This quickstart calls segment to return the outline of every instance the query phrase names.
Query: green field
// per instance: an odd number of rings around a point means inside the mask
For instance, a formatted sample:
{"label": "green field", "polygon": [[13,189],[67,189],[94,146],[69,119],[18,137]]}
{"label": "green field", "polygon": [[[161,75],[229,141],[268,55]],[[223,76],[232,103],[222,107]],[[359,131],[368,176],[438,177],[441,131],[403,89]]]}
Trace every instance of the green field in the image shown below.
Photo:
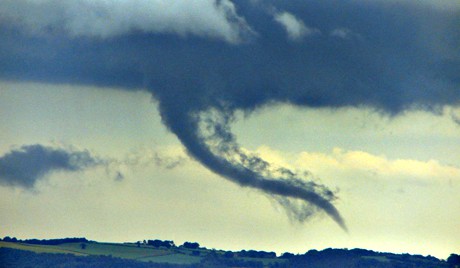
{"label": "green field", "polygon": [[0,247],[3,247],[17,249],[31,251],[38,253],[51,253],[72,254],[80,256],[84,256],[89,255],[87,252],[83,252],[75,251],[71,249],[62,248],[59,246],[38,245],[19,243],[5,242],[1,241],[0,242]]}
{"label": "green field", "polygon": [[[110,243],[86,242],[84,250],[80,243],[67,243],[56,245],[38,245],[15,242],[0,242],[0,247],[4,247],[32,251],[38,253],[56,253],[73,254],[79,256],[96,256],[103,255],[146,262],[179,264],[193,264],[200,263],[210,252],[222,256],[225,251],[215,251],[204,249],[190,249],[179,247],[169,248],[157,248],[147,245],[142,244],[139,246],[133,243]],[[239,258],[248,261],[261,261],[266,265],[270,263],[281,263],[286,260],[279,259]],[[198,257],[194,253],[200,252]]]}
{"label": "green field", "polygon": [[186,249],[177,250],[173,249],[158,249],[150,246],[142,245],[139,247],[134,244],[99,243],[95,242],[91,242],[85,243],[86,247],[82,250],[81,243],[68,243],[57,245],[38,245],[21,243],[5,242],[0,241],[0,247],[4,247],[16,249],[32,251],[38,253],[54,253],[73,254],[79,256],[98,255],[102,255],[142,261],[149,261],[161,263],[188,264],[197,263],[201,261],[201,257],[197,256],[192,256],[191,251]]}

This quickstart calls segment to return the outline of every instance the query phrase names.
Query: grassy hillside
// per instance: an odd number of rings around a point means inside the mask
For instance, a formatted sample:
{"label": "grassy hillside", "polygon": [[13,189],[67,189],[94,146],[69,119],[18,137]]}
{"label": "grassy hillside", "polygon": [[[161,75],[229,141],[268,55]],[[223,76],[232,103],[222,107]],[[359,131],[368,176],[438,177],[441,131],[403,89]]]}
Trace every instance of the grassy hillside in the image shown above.
{"label": "grassy hillside", "polygon": [[236,263],[253,263],[257,262],[265,266],[281,264],[287,261],[285,259],[273,258],[256,258],[238,257],[236,254],[230,257],[225,255],[225,251],[211,250],[202,248],[194,249],[190,249],[182,247],[176,247],[166,248],[162,247],[158,248],[144,244],[128,243],[102,243],[91,241],[84,243],[65,243],[57,245],[43,245],[29,244],[22,242],[0,242],[0,248],[9,248],[30,251],[37,253],[51,253],[72,254],[78,256],[108,256],[116,258],[120,258],[134,260],[144,262],[161,263],[165,263],[183,265],[194,265],[209,262],[220,259],[224,259],[228,262],[231,260]]}
{"label": "grassy hillside", "polygon": [[87,253],[76,251],[71,250],[73,249],[67,249],[55,246],[42,245],[28,244],[24,243],[6,242],[0,241],[0,248],[9,248],[22,250],[31,251],[37,253],[56,253],[69,254],[67,253],[73,254],[79,256],[83,256],[88,255]]}
{"label": "grassy hillside", "polygon": [[[124,267],[129,263],[130,267],[268,267],[309,267],[313,268],[334,267],[365,267],[386,268],[401,267],[450,268],[460,264],[460,256],[452,253],[449,263],[430,256],[402,254],[382,253],[361,249],[326,249],[322,251],[311,250],[301,255],[288,254],[278,257],[272,252],[261,252],[252,250],[235,252],[218,250],[212,250],[204,248],[189,248],[182,246],[155,247],[151,245],[140,243],[102,243],[85,240],[85,242],[63,243],[53,245],[31,244],[24,241],[8,242],[0,241],[0,264],[5,259],[9,259],[14,265],[1,267],[21,267],[18,263],[14,263],[13,255],[26,256],[13,250],[19,250],[23,252],[32,252],[21,260],[28,265],[31,258],[39,261],[44,260],[46,268],[54,260],[68,260],[73,263],[85,262],[90,263],[95,262],[99,264],[106,262]],[[66,265],[63,267],[74,267]]]}
{"label": "grassy hillside", "polygon": [[88,256],[92,255],[97,256],[101,255],[127,259],[131,259],[141,261],[180,264],[187,264],[198,263],[201,261],[202,257],[193,256],[191,250],[183,249],[160,249],[149,246],[143,245],[139,247],[135,244],[104,243],[92,242],[84,243],[86,248],[82,249],[81,243],[68,243],[57,245],[39,245],[16,242],[4,242],[0,241],[0,247],[10,248],[31,251],[37,253],[52,253],[73,254],[79,256]]}

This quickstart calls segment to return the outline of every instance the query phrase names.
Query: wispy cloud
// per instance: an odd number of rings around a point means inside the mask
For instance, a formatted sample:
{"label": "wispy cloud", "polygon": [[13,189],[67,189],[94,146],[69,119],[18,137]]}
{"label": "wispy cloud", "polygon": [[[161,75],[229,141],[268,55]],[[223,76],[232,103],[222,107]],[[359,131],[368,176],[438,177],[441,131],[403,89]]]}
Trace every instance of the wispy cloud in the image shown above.
{"label": "wispy cloud", "polygon": [[321,32],[317,29],[307,27],[301,19],[297,18],[292,14],[288,12],[281,12],[274,15],[274,19],[283,26],[286,31],[288,38],[293,41],[298,41],[302,39],[307,36],[314,34],[318,34]]}
{"label": "wispy cloud", "polygon": [[330,32],[330,36],[343,39],[360,38],[362,37],[359,34],[355,33],[350,29],[346,28],[336,28]]}
{"label": "wispy cloud", "polygon": [[16,186],[29,189],[34,187],[36,183],[54,171],[61,171],[74,172],[83,170],[100,164],[102,161],[94,157],[87,151],[77,151],[66,149],[49,147],[38,144],[33,145],[25,145],[17,149],[14,149],[0,157],[0,184],[8,186]]}

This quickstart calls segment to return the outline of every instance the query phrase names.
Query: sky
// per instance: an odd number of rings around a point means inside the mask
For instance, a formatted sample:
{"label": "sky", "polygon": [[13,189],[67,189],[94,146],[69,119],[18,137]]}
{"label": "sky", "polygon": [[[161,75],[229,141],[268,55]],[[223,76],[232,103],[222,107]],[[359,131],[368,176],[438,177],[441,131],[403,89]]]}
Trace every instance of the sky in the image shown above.
{"label": "sky", "polygon": [[194,240],[206,247],[231,250],[252,249],[284,252],[303,253],[311,249],[338,248],[364,248],[378,251],[430,255],[445,259],[452,253],[460,252],[460,196],[460,31],[460,1],[360,0],[336,1],[203,0],[195,1],[130,0],[118,1],[6,0],[0,3],[0,179],[0,236],[38,238],[86,237],[93,240],[118,242],[157,239],[175,240],[176,244]]}

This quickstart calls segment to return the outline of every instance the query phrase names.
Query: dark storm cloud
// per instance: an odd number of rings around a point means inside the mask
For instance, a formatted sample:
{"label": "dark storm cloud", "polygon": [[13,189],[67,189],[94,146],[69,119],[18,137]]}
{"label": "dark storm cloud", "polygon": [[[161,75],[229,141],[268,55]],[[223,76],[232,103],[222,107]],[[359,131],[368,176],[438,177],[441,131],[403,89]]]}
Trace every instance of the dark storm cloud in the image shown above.
{"label": "dark storm cloud", "polygon": [[18,149],[13,150],[0,157],[0,184],[8,186],[17,186],[25,188],[33,188],[38,180],[43,178],[50,173],[54,171],[67,171],[71,172],[83,170],[86,168],[97,165],[99,161],[91,156],[87,151],[72,151],[35,144],[36,145],[25,145]]}
{"label": "dark storm cloud", "polygon": [[[237,109],[248,113],[261,106],[279,102],[308,107],[328,107],[332,108],[348,106],[369,107],[388,114],[395,115],[407,109],[437,110],[444,105],[460,105],[460,83],[457,71],[460,66],[460,9],[455,5],[445,9],[434,1],[284,1],[216,1],[217,5],[225,5],[224,24],[229,25],[233,35],[209,35],[191,31],[185,36],[176,31],[153,29],[132,24],[131,30],[116,31],[108,38],[93,35],[90,28],[79,35],[72,34],[72,29],[46,22],[38,34],[18,22],[22,19],[9,20],[7,16],[0,21],[0,78],[11,80],[27,80],[63,83],[89,84],[148,90],[159,102],[159,108],[164,123],[182,142],[191,156],[216,173],[236,183],[282,197],[280,203],[290,207],[293,203],[283,198],[300,199],[325,211],[343,227],[343,220],[332,204],[335,195],[314,184],[300,183],[299,177],[281,174],[260,158],[243,152],[229,129]],[[315,34],[306,34],[308,29],[314,29]],[[233,40],[227,36],[237,36],[238,43]],[[15,2],[7,1],[13,8]]]}

